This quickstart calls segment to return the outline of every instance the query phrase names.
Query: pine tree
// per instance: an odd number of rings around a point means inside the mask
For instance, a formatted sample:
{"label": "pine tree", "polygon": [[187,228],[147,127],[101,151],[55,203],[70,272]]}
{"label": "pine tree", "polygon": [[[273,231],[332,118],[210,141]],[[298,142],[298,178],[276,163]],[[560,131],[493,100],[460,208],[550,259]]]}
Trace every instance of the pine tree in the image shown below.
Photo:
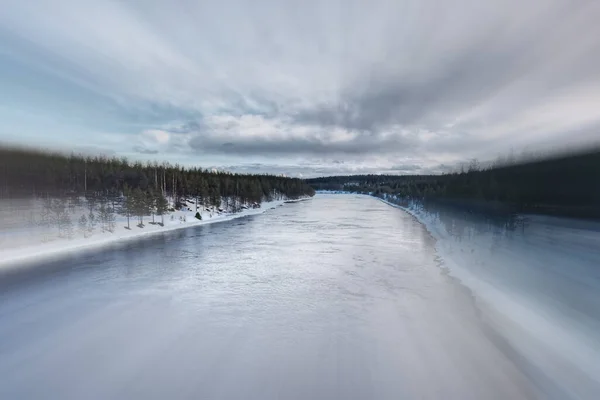
{"label": "pine tree", "polygon": [[93,213],[96,205],[96,199],[94,195],[90,193],[85,193],[86,200],[89,213]]}
{"label": "pine tree", "polygon": [[90,237],[93,233],[97,224],[97,220],[93,212],[89,212],[87,220],[88,220],[88,234]]}
{"label": "pine tree", "polygon": [[127,185],[124,185],[124,194],[125,198],[123,202],[122,200],[121,206],[119,211],[121,215],[126,216],[127,220],[127,229],[131,229],[130,226],[130,219],[135,213],[135,203],[132,191],[131,191]]}
{"label": "pine tree", "polygon": [[71,218],[69,213],[67,212],[63,212],[60,216],[60,226],[61,236],[70,239],[72,239],[73,235],[73,226]]}
{"label": "pine tree", "polygon": [[116,217],[114,212],[114,208],[111,208],[107,207],[106,222],[107,230],[112,233],[115,229],[116,223]]}
{"label": "pine tree", "polygon": [[165,197],[161,194],[157,192],[155,195],[155,200],[156,214],[160,216],[161,216],[161,225],[165,226],[164,225],[164,216],[165,214],[168,210],[168,202]]}
{"label": "pine tree", "polygon": [[100,202],[100,206],[98,208],[97,214],[97,218],[100,224],[101,230],[103,232],[107,231],[107,222],[108,218],[107,217],[108,211],[105,202]]}
{"label": "pine tree", "polygon": [[52,219],[54,223],[58,230],[58,237],[67,237],[69,232],[69,227],[71,224],[70,218],[66,209],[66,204],[64,199],[54,199],[51,203],[52,215]]}
{"label": "pine tree", "polygon": [[146,215],[148,210],[146,196],[139,188],[135,188],[132,193],[133,200],[134,210],[135,215],[139,217],[139,227],[142,228],[144,227],[143,220],[144,215]]}
{"label": "pine tree", "polygon": [[152,224],[155,224],[156,202],[156,197],[153,191],[149,189],[149,191],[145,193],[145,203],[146,209],[150,211],[152,218]]}
{"label": "pine tree", "polygon": [[85,215],[83,215],[79,218],[78,223],[78,225],[80,233],[82,234],[84,238],[88,238],[87,233],[88,223],[87,219]]}

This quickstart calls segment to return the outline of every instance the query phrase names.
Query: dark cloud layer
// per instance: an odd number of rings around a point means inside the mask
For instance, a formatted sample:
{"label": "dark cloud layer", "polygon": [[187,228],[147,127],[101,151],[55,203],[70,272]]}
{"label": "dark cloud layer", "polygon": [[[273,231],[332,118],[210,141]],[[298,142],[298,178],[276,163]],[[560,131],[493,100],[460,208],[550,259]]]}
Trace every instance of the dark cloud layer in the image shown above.
{"label": "dark cloud layer", "polygon": [[219,153],[237,155],[304,155],[308,154],[315,155],[354,155],[374,153],[384,153],[404,151],[408,151],[415,145],[408,140],[399,136],[384,137],[378,133],[372,132],[364,132],[355,138],[332,143],[315,137],[300,138],[294,137],[272,139],[264,138],[245,138],[241,136],[233,141],[222,142],[221,137],[215,137],[198,135],[192,138],[189,143],[194,150],[206,153]]}
{"label": "dark cloud layer", "polygon": [[[331,171],[437,171],[471,158],[492,159],[507,152],[549,146],[586,145],[594,141],[595,128],[600,125],[597,105],[600,101],[600,3],[591,1],[553,0],[495,0],[480,2],[465,0],[385,0],[338,2],[308,0],[295,4],[275,0],[202,2],[183,0],[170,4],[155,2],[99,2],[92,0],[65,0],[60,7],[41,0],[28,1],[6,0],[0,18],[0,119],[0,141],[16,138],[38,144],[51,136],[69,145],[89,145],[148,158],[153,156],[232,166],[237,162],[249,169],[248,158],[260,159],[259,165],[277,166],[297,174]],[[81,19],[93,10],[94,19]],[[317,160],[303,166],[301,159]]]}
{"label": "dark cloud layer", "polygon": [[438,65],[417,78],[406,78],[383,75],[377,71],[372,72],[377,77],[360,83],[357,88],[350,88],[345,91],[337,104],[322,106],[300,112],[293,117],[300,123],[308,123],[320,126],[336,126],[364,131],[384,129],[390,125],[407,125],[435,123],[435,117],[427,118],[436,115],[447,119],[462,109],[494,95],[499,90],[525,73],[525,49],[513,48],[504,49],[502,45],[494,42],[492,36],[485,40],[481,39],[459,54],[452,55],[452,59],[443,64]]}

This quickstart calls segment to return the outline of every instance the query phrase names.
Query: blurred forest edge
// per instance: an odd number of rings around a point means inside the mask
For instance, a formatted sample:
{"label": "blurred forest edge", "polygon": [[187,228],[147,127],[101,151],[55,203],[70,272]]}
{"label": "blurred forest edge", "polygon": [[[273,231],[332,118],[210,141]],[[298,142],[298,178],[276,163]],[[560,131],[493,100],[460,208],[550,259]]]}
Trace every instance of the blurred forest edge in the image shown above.
{"label": "blurred forest edge", "polygon": [[264,199],[268,200],[276,194],[292,199],[313,195],[314,191],[310,186],[300,179],[269,175],[236,174],[219,171],[210,171],[199,168],[185,168],[176,164],[152,162],[129,162],[126,158],[87,157],[14,148],[0,147],[0,198],[49,197],[59,197],[73,195],[94,195],[103,196],[117,195],[126,190],[157,191],[178,198],[187,197],[200,197],[207,202],[223,197],[240,197],[246,202],[260,202]]}
{"label": "blurred forest edge", "polygon": [[596,149],[574,153],[553,155],[546,158],[501,165],[492,165],[483,169],[475,159],[463,171],[439,175],[370,175],[336,176],[317,178],[306,180],[315,190],[338,191],[369,194],[390,200],[400,204],[415,201],[434,202],[475,212],[522,213],[596,219],[600,219],[600,149]]}
{"label": "blurred forest edge", "polygon": [[201,219],[201,211],[236,213],[247,208],[259,208],[263,201],[298,199],[314,195],[314,190],[303,180],[279,176],[240,174],[183,167],[167,163],[147,162],[131,162],[124,158],[95,157],[54,153],[18,148],[0,147],[0,198],[1,204],[19,204],[32,199],[42,205],[32,217],[37,225],[51,224],[58,227],[59,237],[72,237],[74,224],[71,218],[79,209],[89,209],[77,221],[83,236],[87,236],[85,227],[100,225],[102,232],[112,232],[115,227],[116,214],[126,218],[129,230],[129,218],[138,217],[138,226],[143,227],[145,216],[151,216],[154,224],[155,216],[160,216],[160,225],[164,225],[164,215],[179,210],[192,211],[190,207],[195,207],[196,218]]}

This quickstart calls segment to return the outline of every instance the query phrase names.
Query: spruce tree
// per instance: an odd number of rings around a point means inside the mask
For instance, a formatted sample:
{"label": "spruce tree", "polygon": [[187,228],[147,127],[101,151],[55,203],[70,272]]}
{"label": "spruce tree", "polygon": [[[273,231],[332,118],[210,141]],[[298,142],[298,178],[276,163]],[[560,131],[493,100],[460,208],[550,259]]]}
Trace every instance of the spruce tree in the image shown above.
{"label": "spruce tree", "polygon": [[132,192],[127,185],[125,185],[124,192],[125,199],[122,203],[120,210],[120,214],[126,216],[127,220],[127,229],[130,229],[130,219],[135,213],[135,202],[134,197]]}
{"label": "spruce tree", "polygon": [[147,211],[147,203],[145,194],[141,190],[140,188],[135,188],[132,193],[133,202],[134,210],[135,215],[139,218],[139,227],[143,229],[143,218]]}
{"label": "spruce tree", "polygon": [[155,224],[156,202],[156,197],[153,191],[150,189],[144,194],[144,198],[146,211],[149,211],[152,217],[152,224]]}
{"label": "spruce tree", "polygon": [[155,200],[156,214],[160,216],[161,216],[161,225],[165,226],[164,225],[164,216],[165,214],[168,210],[168,202],[165,197],[161,194],[157,192],[156,194],[155,192]]}

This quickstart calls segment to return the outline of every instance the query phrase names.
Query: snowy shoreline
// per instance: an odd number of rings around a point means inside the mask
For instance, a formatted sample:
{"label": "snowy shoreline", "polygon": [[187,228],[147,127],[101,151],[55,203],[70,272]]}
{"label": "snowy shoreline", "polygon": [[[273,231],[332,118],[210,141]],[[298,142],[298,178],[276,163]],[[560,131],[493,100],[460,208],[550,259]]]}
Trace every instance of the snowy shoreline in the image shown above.
{"label": "snowy shoreline", "polygon": [[441,266],[446,269],[449,275],[457,279],[471,288],[474,286],[472,277],[465,273],[460,268],[456,268],[457,263],[454,259],[452,250],[444,246],[443,239],[448,237],[444,233],[442,228],[434,215],[429,215],[424,212],[420,212],[417,202],[412,203],[415,207],[406,207],[376,196],[370,194],[345,192],[341,191],[318,191],[317,194],[326,195],[335,195],[344,194],[368,197],[380,201],[385,204],[394,208],[400,209],[413,217],[422,225],[435,241],[435,250],[440,258]]}
{"label": "snowy shoreline", "polygon": [[[203,215],[202,220],[195,219],[193,211],[184,212],[178,211],[165,216],[164,226],[148,223],[142,229],[132,223],[131,229],[121,229],[112,233],[107,232],[86,238],[66,239],[59,239],[46,243],[10,248],[0,248],[0,269],[38,261],[51,257],[61,256],[71,252],[101,247],[125,240],[138,239],[142,237],[186,228],[222,222],[253,215],[261,214],[288,203],[306,200],[302,198],[293,200],[278,200],[262,203],[259,208],[253,208],[245,209],[237,213],[225,213],[210,217]],[[179,218],[168,221],[171,216]],[[119,219],[119,225],[123,225],[123,221]]]}
{"label": "snowy shoreline", "polygon": [[[434,248],[439,258],[440,267],[459,284],[470,291],[482,322],[491,329],[520,354],[525,355],[539,371],[543,371],[550,358],[552,363],[576,360],[577,364],[583,366],[582,371],[597,371],[597,354],[589,344],[594,340],[593,331],[581,321],[578,330],[573,331],[569,324],[575,323],[569,317],[527,292],[519,291],[504,282],[491,280],[479,271],[490,269],[501,270],[512,263],[520,263],[525,266],[520,259],[505,258],[492,251],[493,245],[489,235],[479,234],[463,241],[455,237],[445,228],[444,223],[435,213],[421,208],[416,201],[408,207],[398,205],[384,199],[367,194],[340,192],[321,192],[317,194],[345,194],[371,197],[395,208],[403,210],[418,220],[435,240]],[[538,246],[545,243],[538,239]],[[535,257],[528,261],[535,264]],[[557,252],[557,256],[563,256],[562,252]],[[532,246],[525,242],[522,246]],[[475,268],[468,268],[476,263]],[[524,250],[521,255],[528,254]],[[547,333],[556,332],[552,336]],[[481,254],[479,259],[474,256]]]}

